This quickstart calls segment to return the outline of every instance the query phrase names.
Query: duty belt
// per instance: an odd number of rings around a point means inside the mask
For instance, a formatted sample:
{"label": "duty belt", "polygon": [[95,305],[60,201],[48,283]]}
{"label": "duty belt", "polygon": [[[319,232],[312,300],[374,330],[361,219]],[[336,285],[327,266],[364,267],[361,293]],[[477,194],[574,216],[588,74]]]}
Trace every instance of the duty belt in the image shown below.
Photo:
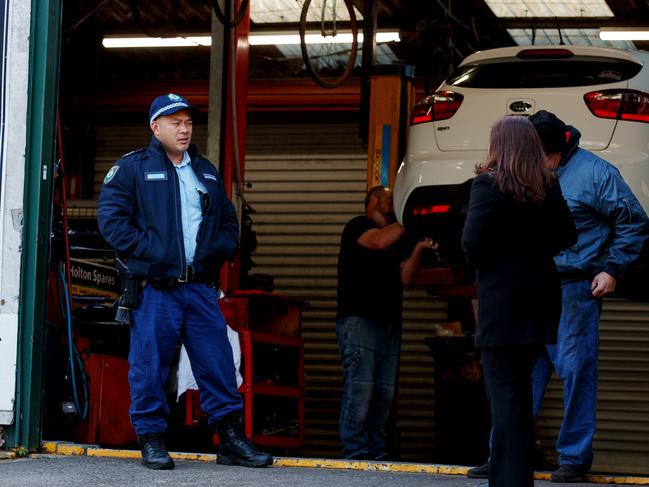
{"label": "duty belt", "polygon": [[192,266],[186,266],[184,275],[178,278],[173,277],[159,278],[150,278],[146,280],[146,283],[150,283],[155,289],[169,289],[181,284],[194,283],[201,283],[206,284],[211,287],[216,287],[218,283],[216,278],[212,273],[196,272]]}

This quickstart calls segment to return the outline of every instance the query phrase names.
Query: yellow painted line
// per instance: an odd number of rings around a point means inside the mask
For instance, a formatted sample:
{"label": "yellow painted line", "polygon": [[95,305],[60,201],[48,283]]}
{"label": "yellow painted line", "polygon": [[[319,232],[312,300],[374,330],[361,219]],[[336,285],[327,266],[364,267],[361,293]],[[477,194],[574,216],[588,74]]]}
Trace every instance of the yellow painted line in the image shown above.
{"label": "yellow painted line", "polygon": [[55,453],[57,445],[57,442],[47,441],[43,441],[41,444],[41,452],[46,453]]}
{"label": "yellow painted line", "polygon": [[294,458],[287,458],[284,457],[275,459],[273,466],[292,467],[317,468],[343,469],[377,471],[402,472],[415,473],[425,473],[443,475],[465,475],[470,467],[463,467],[444,465],[397,462],[360,461],[348,460],[326,459]]}
{"label": "yellow painted line", "polygon": [[92,447],[87,449],[87,456],[97,457],[120,458],[133,458],[137,459],[141,458],[141,453],[137,450],[117,450],[101,448],[96,448]]}
{"label": "yellow painted line", "polygon": [[216,462],[216,458],[217,458],[216,454],[207,454],[185,453],[173,453],[173,452],[169,454],[175,459],[182,460],[198,461],[209,462]]}
{"label": "yellow painted line", "polygon": [[[137,459],[141,458],[141,454],[139,450],[119,450],[100,448],[87,448],[87,456],[117,458],[133,458]],[[216,462],[216,454],[203,454],[179,452],[170,452],[170,456],[174,459],[179,460],[197,461]]]}
{"label": "yellow painted line", "polygon": [[[309,458],[276,457],[272,466],[281,467],[321,468],[372,471],[382,471],[396,473],[425,473],[435,475],[465,475],[470,467],[461,466],[397,462],[362,461],[336,459]],[[142,456],[138,450],[109,449],[91,445],[80,445],[72,443],[47,441],[42,443],[41,452],[46,453],[71,456],[84,456],[115,458],[129,458],[138,459]],[[649,485],[649,477],[588,475],[587,481],[594,484],[634,485]],[[170,452],[171,457],[177,460],[215,462],[216,454],[187,453],[183,452]],[[536,472],[534,478],[538,480],[550,480],[550,472]]]}
{"label": "yellow painted line", "polygon": [[640,485],[649,485],[649,477],[618,476],[591,475],[587,475],[587,481],[591,483],[608,484]]}
{"label": "yellow painted line", "polygon": [[60,455],[77,456],[81,456],[86,454],[87,448],[83,446],[72,444],[61,444],[57,446],[56,453]]}

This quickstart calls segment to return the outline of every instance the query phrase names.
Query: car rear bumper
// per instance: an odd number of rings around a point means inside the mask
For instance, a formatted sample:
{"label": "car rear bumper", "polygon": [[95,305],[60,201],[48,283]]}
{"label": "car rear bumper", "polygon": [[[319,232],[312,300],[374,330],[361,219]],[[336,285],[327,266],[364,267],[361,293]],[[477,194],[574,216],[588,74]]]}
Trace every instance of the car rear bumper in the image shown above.
{"label": "car rear bumper", "polygon": [[[416,201],[421,202],[421,198],[427,194],[434,188],[446,188],[450,190],[455,187],[457,191],[463,191],[458,188],[468,182],[468,187],[475,174],[475,167],[482,159],[485,154],[481,151],[467,151],[465,152],[454,152],[451,159],[428,160],[405,156],[406,159],[399,169],[394,186],[394,207],[397,218],[403,225],[407,219],[406,210],[411,207],[412,196],[416,194]],[[438,193],[435,189],[431,194]]]}

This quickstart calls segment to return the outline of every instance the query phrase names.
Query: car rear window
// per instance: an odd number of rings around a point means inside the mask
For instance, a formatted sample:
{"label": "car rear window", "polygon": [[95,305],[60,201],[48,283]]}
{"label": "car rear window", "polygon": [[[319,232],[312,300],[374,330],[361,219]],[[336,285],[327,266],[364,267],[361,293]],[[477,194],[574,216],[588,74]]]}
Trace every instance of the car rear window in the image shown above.
{"label": "car rear window", "polygon": [[525,60],[514,58],[484,60],[477,63],[460,66],[447,80],[448,85],[476,88],[533,88],[566,87],[598,85],[620,82],[633,77],[641,70],[641,65],[631,61],[607,58],[583,57],[572,57],[568,59],[547,59]]}

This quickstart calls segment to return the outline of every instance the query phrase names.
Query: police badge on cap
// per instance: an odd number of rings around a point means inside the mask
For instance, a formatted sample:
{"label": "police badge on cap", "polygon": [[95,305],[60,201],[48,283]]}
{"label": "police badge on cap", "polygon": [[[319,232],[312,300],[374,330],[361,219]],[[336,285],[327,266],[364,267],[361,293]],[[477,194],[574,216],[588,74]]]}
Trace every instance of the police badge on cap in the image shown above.
{"label": "police badge on cap", "polygon": [[181,110],[188,110],[195,113],[199,111],[196,107],[192,106],[183,96],[171,93],[170,94],[160,95],[152,102],[149,113],[150,124],[160,116],[165,115],[170,115]]}

